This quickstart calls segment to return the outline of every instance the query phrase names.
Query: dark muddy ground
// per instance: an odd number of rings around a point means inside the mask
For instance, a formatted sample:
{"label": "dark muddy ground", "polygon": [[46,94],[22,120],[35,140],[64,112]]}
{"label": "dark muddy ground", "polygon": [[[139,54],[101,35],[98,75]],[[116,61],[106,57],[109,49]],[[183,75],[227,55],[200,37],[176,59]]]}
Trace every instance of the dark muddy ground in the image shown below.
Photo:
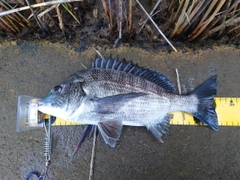
{"label": "dark muddy ground", "polygon": [[[240,127],[221,127],[218,133],[206,127],[188,126],[170,126],[170,135],[164,137],[164,144],[158,142],[145,128],[135,127],[124,127],[121,137],[116,147],[112,148],[105,144],[101,136],[97,138],[96,154],[94,166],[94,180],[108,179],[167,179],[171,180],[182,179],[224,179],[238,179],[240,175],[240,155],[239,151],[240,145],[239,139],[240,135]],[[6,180],[19,179],[24,179],[30,171],[42,171],[45,163],[45,158],[43,154],[43,146],[44,130],[40,129],[21,133],[16,133],[17,96],[26,95],[37,97],[43,97],[55,85],[74,72],[83,69],[81,63],[88,65],[96,54],[91,47],[86,46],[79,53],[76,49],[81,47],[78,43],[76,46],[63,43],[37,42],[26,42],[18,41],[13,43],[1,42],[0,47],[0,144],[0,179]],[[177,53],[173,52],[169,53],[167,48],[161,46],[157,49],[144,49],[123,45],[117,49],[112,49],[107,46],[95,46],[102,54],[123,57],[145,67],[149,67],[164,74],[176,84],[175,68],[179,69],[183,93],[188,92],[212,75],[218,74],[219,83],[217,96],[226,97],[240,97],[239,86],[240,50],[231,46],[213,46],[205,50],[184,48]],[[83,129],[82,126],[52,127],[53,145],[48,175],[48,179],[88,179],[90,161],[92,146],[92,139],[88,139],[72,161],[71,156]]]}

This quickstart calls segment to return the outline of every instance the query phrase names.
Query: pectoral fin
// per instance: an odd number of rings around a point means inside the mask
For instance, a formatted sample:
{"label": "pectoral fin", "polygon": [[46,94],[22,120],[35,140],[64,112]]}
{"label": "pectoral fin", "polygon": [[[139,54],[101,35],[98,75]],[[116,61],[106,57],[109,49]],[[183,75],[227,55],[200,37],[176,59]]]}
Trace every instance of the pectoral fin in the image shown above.
{"label": "pectoral fin", "polygon": [[98,128],[106,144],[108,144],[112,147],[115,147],[116,143],[120,136],[122,127],[122,121],[118,120],[109,120],[107,121],[99,122],[98,124]]}
{"label": "pectoral fin", "polygon": [[126,94],[123,94],[111,96],[106,97],[97,99],[98,100],[94,100],[94,112],[100,113],[103,114],[110,114],[115,112],[119,109],[126,103],[132,99],[135,98],[145,95],[144,93],[130,93]]}

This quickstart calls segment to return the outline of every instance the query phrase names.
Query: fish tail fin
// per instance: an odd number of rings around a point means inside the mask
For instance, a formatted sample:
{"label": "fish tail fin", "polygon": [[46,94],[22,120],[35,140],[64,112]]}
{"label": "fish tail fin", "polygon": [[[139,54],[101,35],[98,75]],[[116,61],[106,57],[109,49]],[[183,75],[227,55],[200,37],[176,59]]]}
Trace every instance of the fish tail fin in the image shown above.
{"label": "fish tail fin", "polygon": [[197,88],[190,93],[192,95],[196,95],[199,101],[198,100],[198,105],[197,112],[192,113],[193,115],[204,123],[206,124],[212,129],[216,131],[218,131],[218,120],[213,103],[213,99],[216,94],[217,90],[217,75],[214,75],[204,82]]}

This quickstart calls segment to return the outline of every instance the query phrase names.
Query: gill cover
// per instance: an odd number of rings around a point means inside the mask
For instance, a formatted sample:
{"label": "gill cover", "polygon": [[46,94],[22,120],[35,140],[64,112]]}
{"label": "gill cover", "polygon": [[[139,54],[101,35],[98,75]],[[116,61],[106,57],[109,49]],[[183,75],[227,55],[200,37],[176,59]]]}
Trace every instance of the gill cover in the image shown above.
{"label": "gill cover", "polygon": [[66,110],[74,110],[80,105],[82,97],[85,96],[85,93],[82,87],[84,82],[84,78],[81,77],[75,74],[73,74],[65,80],[62,84],[65,86],[63,91],[61,92],[60,92],[59,96],[62,96],[63,99],[64,97],[67,102],[65,102],[67,105]]}
{"label": "gill cover", "polygon": [[53,88],[52,89],[47,96],[44,97],[39,103],[39,111],[55,116],[64,118],[66,117],[74,111],[79,105],[81,103],[80,100],[85,94],[82,88],[82,84],[84,83],[84,79],[75,74],[69,77],[64,81],[58,85]]}

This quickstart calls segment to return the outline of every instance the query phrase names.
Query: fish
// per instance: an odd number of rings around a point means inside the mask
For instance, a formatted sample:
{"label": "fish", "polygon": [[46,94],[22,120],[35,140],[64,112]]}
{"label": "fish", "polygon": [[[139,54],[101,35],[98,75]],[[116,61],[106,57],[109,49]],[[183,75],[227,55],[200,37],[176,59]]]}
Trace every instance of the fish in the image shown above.
{"label": "fish", "polygon": [[168,134],[169,128],[169,123],[172,118],[172,113],[179,111],[191,114],[215,131],[218,131],[218,120],[213,103],[213,100],[217,92],[217,75],[212,76],[191,92],[185,95],[181,95],[174,93],[176,89],[174,85],[168,78],[161,74],[152,70],[141,67],[131,61],[121,60],[117,59],[100,57],[95,59],[92,63],[90,68],[72,74],[61,83],[52,88],[49,93],[38,102],[38,108],[41,112],[73,122],[79,122],[83,124],[87,124],[89,128],[96,125],[106,144],[115,147],[120,137],[123,126],[144,126],[156,137],[158,141],[163,142],[162,136]]}

